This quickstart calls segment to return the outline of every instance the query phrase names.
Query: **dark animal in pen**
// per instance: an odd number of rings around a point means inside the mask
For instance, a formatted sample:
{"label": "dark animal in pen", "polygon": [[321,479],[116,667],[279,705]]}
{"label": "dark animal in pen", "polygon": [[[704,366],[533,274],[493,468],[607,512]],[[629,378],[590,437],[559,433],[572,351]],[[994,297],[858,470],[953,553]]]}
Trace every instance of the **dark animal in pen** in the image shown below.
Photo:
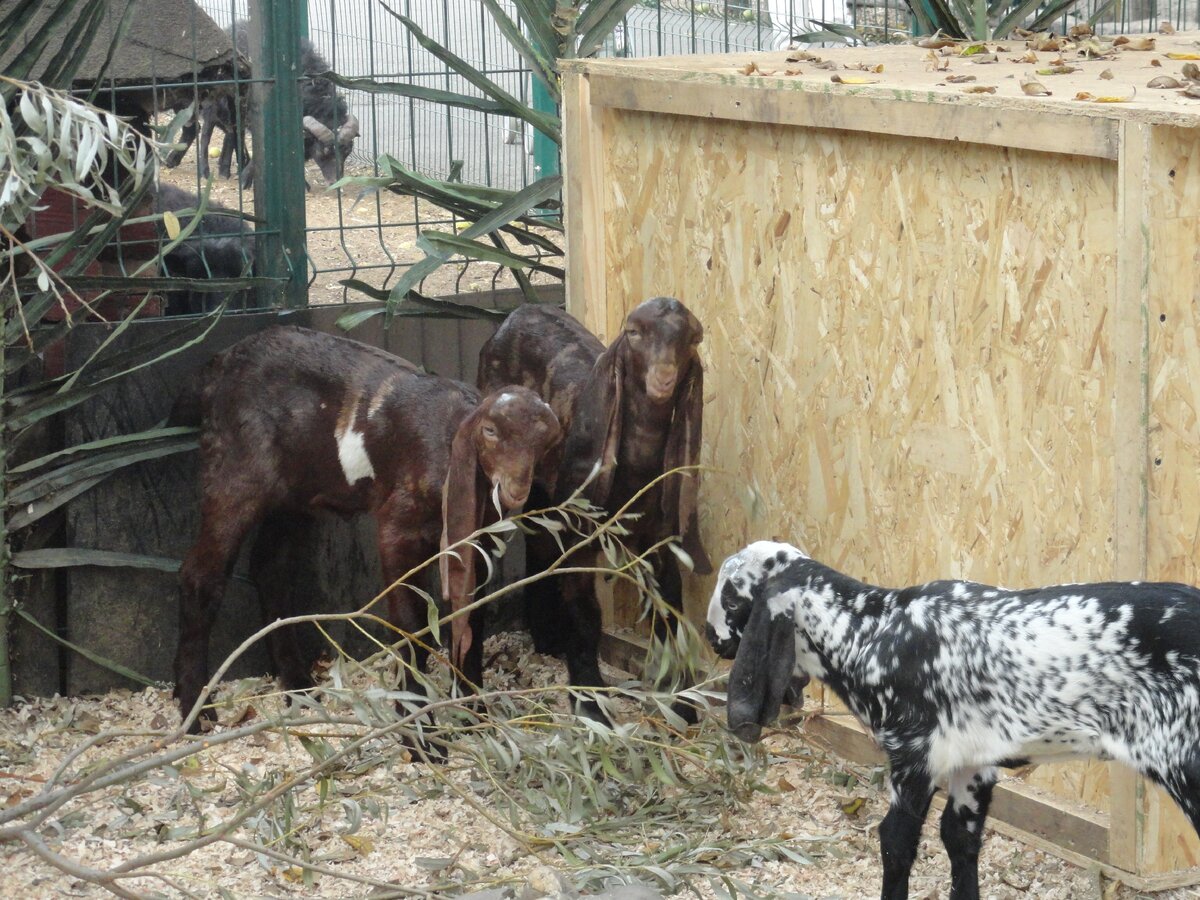
{"label": "dark animal in pen", "polygon": [[[181,569],[179,645],[175,663],[176,695],[187,717],[208,678],[208,637],[241,544],[256,524],[263,523],[251,562],[268,622],[294,613],[289,609],[272,607],[280,593],[262,582],[274,546],[309,516],[326,510],[345,515],[368,512],[375,518],[384,580],[388,586],[437,552],[441,541],[454,545],[496,514],[489,501],[493,492],[506,512],[520,507],[528,495],[535,465],[560,440],[560,427],[549,407],[533,392],[513,385],[483,398],[469,385],[424,373],[405,360],[361,343],[287,326],[259,333],[218,354],[177,401],[172,421],[200,425],[201,526]],[[309,660],[302,659],[294,639],[276,630],[269,647],[286,690],[311,687]],[[425,603],[413,589],[399,584],[387,594],[387,619],[396,627],[413,633],[426,625]],[[453,583],[447,589],[457,610],[468,599],[453,592],[474,585],[474,555],[466,553],[443,568]],[[467,679],[478,685],[482,666],[482,643],[476,639],[460,662]],[[428,651],[413,647],[414,665],[423,667]],[[477,635],[482,609],[470,617]]]}
{"label": "dark animal in pen", "polygon": [[[163,275],[198,280],[236,278],[253,274],[255,244],[254,229],[239,213],[211,202],[192,233],[162,256]],[[222,293],[189,288],[165,293],[165,315],[202,314],[218,307],[227,297]],[[155,208],[159,214],[168,211],[177,214],[182,229],[189,225],[194,214],[183,214],[184,210],[196,210],[201,202],[198,196],[161,181],[157,189]],[[249,291],[240,291],[230,299],[230,308],[245,307]],[[164,224],[159,221],[160,238],[165,244],[169,239]]]}
{"label": "dark animal in pen", "polygon": [[1167,790],[1200,833],[1200,589],[1173,583],[1101,583],[1009,590],[966,581],[944,581],[891,590],[864,584],[818,563],[787,544],[757,541],[724,562],[708,610],[708,638],[720,655],[734,660],[728,687],[728,727],[746,741],[757,741],[799,679],[821,678],[869,730],[890,761],[892,801],[880,828],[885,900],[905,899],[921,829],[936,787],[948,792],[940,833],[951,862],[953,900],[978,899],[978,858],[997,768],[1074,757],[1113,759],[1130,766]]}
{"label": "dark animal in pen", "polygon": [[[304,132],[304,158],[315,162],[327,183],[332,184],[342,176],[345,161],[353,150],[359,131],[359,120],[350,113],[345,97],[337,92],[336,87],[324,74],[331,68],[318,49],[308,39],[301,39],[300,50],[302,128]],[[202,178],[209,175],[208,154],[213,130],[219,128],[223,133],[218,172],[224,178],[231,177],[233,152],[237,149],[242,186],[247,186],[252,182],[254,166],[247,150],[244,130],[250,122],[247,87],[235,95],[231,85],[229,90],[211,93],[201,104],[199,113],[185,129],[181,137],[182,146],[167,157],[168,166],[177,166],[196,136],[197,120],[200,131],[197,149],[198,169]],[[231,37],[241,58],[249,60],[248,22],[238,19],[230,28]]]}
{"label": "dark animal in pen", "polygon": [[[701,323],[676,299],[654,297],[630,312],[622,331],[607,349],[581,324],[559,309],[527,304],[512,313],[480,352],[478,384],[485,392],[507,382],[522,384],[540,393],[556,413],[566,433],[560,461],[548,460],[535,485],[534,506],[558,504],[583,485],[598,464],[602,467],[583,492],[589,501],[610,512],[617,511],[664,471],[697,464],[702,428],[703,372],[697,349],[703,335]],[[571,684],[587,687],[603,686],[598,660],[602,616],[592,575],[568,575],[539,580],[525,589],[526,618],[538,651],[565,656]],[[640,555],[673,535],[679,538],[697,573],[706,574],[712,569],[699,537],[697,518],[698,473],[672,475],[653,486],[628,509],[641,517],[629,523],[628,547]],[[663,546],[653,554],[654,573],[665,602],[677,613],[682,610],[682,582],[677,557]],[[528,574],[543,572],[561,554],[554,538],[542,530],[526,537]],[[674,617],[655,616],[654,631],[661,639],[675,624]],[[583,703],[583,712],[602,720],[605,714],[593,700]],[[678,703],[676,710],[694,722],[695,709]]]}

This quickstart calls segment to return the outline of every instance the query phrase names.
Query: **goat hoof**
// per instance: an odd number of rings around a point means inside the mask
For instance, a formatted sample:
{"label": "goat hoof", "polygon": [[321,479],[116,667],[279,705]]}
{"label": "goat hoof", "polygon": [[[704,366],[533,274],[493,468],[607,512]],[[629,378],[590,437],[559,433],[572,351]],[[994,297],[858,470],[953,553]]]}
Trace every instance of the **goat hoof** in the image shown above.
{"label": "goat hoof", "polygon": [[420,763],[432,765],[445,765],[448,760],[448,748],[444,738],[436,734],[428,734],[424,737],[416,738],[406,735],[401,743],[408,749],[414,763]]}
{"label": "goat hoof", "polygon": [[577,715],[589,718],[598,723],[612,728],[614,724],[612,720],[605,712],[598,703],[594,701],[587,700],[580,702],[578,706]]}
{"label": "goat hoof", "polygon": [[700,710],[692,703],[680,700],[672,704],[671,710],[682,719],[689,726],[693,726],[697,724],[700,718]]}
{"label": "goat hoof", "polygon": [[[217,716],[215,710],[204,707],[194,721],[188,726],[187,733],[193,735],[210,732],[217,722]],[[187,710],[182,715],[186,718],[187,713],[194,704],[194,700],[193,703],[188,705]]]}

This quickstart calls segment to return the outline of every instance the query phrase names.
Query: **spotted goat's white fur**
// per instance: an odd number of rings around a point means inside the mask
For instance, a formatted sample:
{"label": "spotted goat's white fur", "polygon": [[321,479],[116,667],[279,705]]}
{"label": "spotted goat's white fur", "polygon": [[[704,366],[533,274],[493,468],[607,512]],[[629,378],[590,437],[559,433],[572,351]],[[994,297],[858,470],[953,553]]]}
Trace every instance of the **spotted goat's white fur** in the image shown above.
{"label": "spotted goat's white fur", "polygon": [[945,788],[949,798],[940,830],[952,862],[952,900],[978,898],[977,856],[997,767],[1075,757],[1115,758],[1164,786],[1200,832],[1200,591],[1187,585],[1158,583],[1101,583],[1009,590],[963,581],[940,581],[894,591],[861,583],[811,559],[787,543],[757,542],[724,561],[708,611],[708,638],[721,655],[736,660],[729,680],[729,727],[746,740],[757,741],[796,678],[818,677],[847,704],[889,756],[893,801],[881,828],[885,900],[904,898],[922,824],[935,788]]}

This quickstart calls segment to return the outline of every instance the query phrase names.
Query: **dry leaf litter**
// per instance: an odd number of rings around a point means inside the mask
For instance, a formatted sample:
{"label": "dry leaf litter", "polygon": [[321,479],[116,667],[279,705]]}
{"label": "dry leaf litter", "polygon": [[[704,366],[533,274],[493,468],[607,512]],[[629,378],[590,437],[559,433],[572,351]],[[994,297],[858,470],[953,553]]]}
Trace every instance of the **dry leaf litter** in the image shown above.
{"label": "dry leaf litter", "polygon": [[[318,865],[415,890],[459,880],[464,894],[491,887],[481,898],[572,896],[569,863],[554,849],[530,849],[492,823],[440,781],[488,801],[481,774],[455,762],[453,751],[436,778],[420,762],[370,769],[356,778],[342,771],[331,791],[335,797],[316,813],[311,784],[296,824]],[[731,802],[702,821],[648,825],[627,837],[642,853],[672,846],[683,832],[736,843],[782,838],[801,862],[752,856],[725,872],[766,895],[800,898],[854,898],[876,896],[881,879],[876,828],[887,805],[884,773],[880,768],[849,765],[805,744],[794,727],[784,727],[764,741],[770,764],[759,773],[765,785],[744,806]],[[52,849],[87,865],[108,868],[132,857],[178,845],[180,794],[212,821],[228,816],[238,800],[235,772],[260,772],[269,767],[299,770],[313,762],[298,739],[266,733],[206,751],[175,777],[152,771],[128,788],[99,793],[49,822],[40,832]],[[101,731],[122,730],[136,735],[115,738],[88,752],[87,761],[116,756],[150,734],[174,728],[178,716],[168,689],[151,688],[139,692],[115,691],[99,697],[34,699],[0,713],[0,801],[10,807],[39,789],[71,750]],[[155,867],[175,884],[203,897],[369,896],[370,887],[329,875],[311,875],[254,851],[219,842]],[[1001,835],[989,834],[980,863],[983,898],[1010,898],[1126,900],[1144,895]],[[23,847],[11,843],[0,846],[0,896],[30,898],[102,896],[108,892],[53,868]],[[562,684],[565,666],[535,652],[523,633],[491,637],[486,648],[488,690]],[[946,897],[949,867],[930,816],[911,883],[913,898]],[[223,724],[248,720],[254,707],[240,700],[272,691],[265,678],[223,684]],[[122,883],[129,889],[180,897],[161,881],[144,877]],[[339,797],[354,797],[363,812],[361,826],[351,834]],[[720,896],[707,879],[698,879],[683,895]],[[1181,900],[1200,896],[1193,888],[1156,893],[1159,900]],[[609,894],[627,900],[658,895],[658,890]],[[254,700],[265,716],[280,699]],[[617,713],[621,719],[637,714],[628,704]],[[605,670],[610,681],[622,673]]]}

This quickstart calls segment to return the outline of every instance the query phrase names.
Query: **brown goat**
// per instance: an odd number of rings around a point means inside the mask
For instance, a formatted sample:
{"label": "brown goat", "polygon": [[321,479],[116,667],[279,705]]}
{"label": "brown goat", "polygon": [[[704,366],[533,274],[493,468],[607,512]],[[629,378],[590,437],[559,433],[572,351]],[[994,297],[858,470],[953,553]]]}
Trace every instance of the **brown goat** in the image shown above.
{"label": "brown goat", "polygon": [[[522,506],[527,498],[536,464],[562,437],[551,409],[534,392],[513,385],[482,400],[470,385],[423,373],[405,360],[361,343],[293,327],[280,327],[255,334],[216,356],[201,373],[199,393],[178,400],[172,420],[200,425],[201,532],[182,565],[179,645],[175,663],[176,695],[186,718],[207,680],[209,633],[241,544],[256,523],[264,523],[258,544],[289,534],[290,522],[324,510],[344,514],[370,512],[376,520],[384,583],[390,585],[439,549],[466,537],[495,512],[488,500],[493,490],[506,511]],[[426,603],[410,588],[398,585],[387,596],[387,620],[408,633],[422,629]],[[285,689],[311,687],[309,671],[293,641],[278,639],[269,644]],[[444,590],[456,610],[465,604],[474,585],[473,550],[443,564]],[[456,662],[470,681],[480,683],[482,643],[456,640]],[[423,666],[428,653],[415,647],[415,665]],[[268,621],[292,611],[266,608]],[[471,634],[464,622],[455,632]]]}
{"label": "brown goat", "polygon": [[[539,496],[530,502],[536,507],[545,497],[559,504],[584,483],[598,462],[602,468],[583,493],[592,503],[612,513],[665,471],[697,464],[702,427],[703,371],[696,349],[703,336],[702,324],[676,299],[654,297],[630,312],[622,332],[607,349],[585,327],[561,310],[528,304],[513,312],[481,351],[478,384],[485,391],[504,383],[518,383],[537,391],[551,406],[567,434],[556,469],[550,455],[538,472]],[[538,651],[565,655],[572,685],[603,686],[598,663],[601,616],[592,576],[571,575],[558,578],[561,599],[550,579],[541,579],[525,589],[526,615]],[[629,547],[640,553],[674,534],[701,575],[712,571],[696,525],[698,473],[668,477],[646,492],[628,511],[642,516],[630,523]],[[655,556],[655,573],[663,597],[673,610],[682,612],[682,582],[677,560],[671,552],[661,549]],[[529,574],[545,570],[560,554],[555,540],[542,532],[526,539]],[[674,622],[655,616],[655,632],[662,638]],[[598,718],[604,717],[595,702],[586,702],[583,711]],[[692,707],[680,704],[678,711],[694,720]]]}

